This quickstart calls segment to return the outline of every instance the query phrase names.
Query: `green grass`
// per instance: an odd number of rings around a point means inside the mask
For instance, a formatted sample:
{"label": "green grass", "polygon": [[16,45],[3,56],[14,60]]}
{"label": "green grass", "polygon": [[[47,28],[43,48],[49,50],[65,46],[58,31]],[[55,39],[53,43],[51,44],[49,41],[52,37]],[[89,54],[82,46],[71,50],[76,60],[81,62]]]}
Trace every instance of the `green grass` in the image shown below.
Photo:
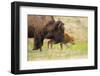
{"label": "green grass", "polygon": [[52,50],[50,47],[48,50],[47,43],[45,40],[41,53],[40,50],[32,50],[33,46],[33,42],[30,38],[30,40],[28,40],[28,54],[27,59],[28,57],[28,61],[39,60],[48,60],[63,59],[70,59],[83,58],[87,58],[88,52],[87,42],[78,42],[73,45],[65,45],[67,44],[63,45],[63,49],[62,51],[59,44],[54,44]]}
{"label": "green grass", "polygon": [[45,40],[42,50],[42,52],[39,51],[41,50],[32,50],[33,48],[33,40],[31,39],[28,40],[29,44],[28,42],[28,49],[27,53],[28,51],[27,59],[28,61],[41,60],[53,60],[57,59],[55,60],[60,59],[76,59],[87,58],[88,56],[88,47],[87,43],[88,39],[88,17],[82,16],[64,16],[66,17],[62,16],[54,16],[54,18],[56,21],[60,19],[64,24],[65,32],[69,33],[71,36],[75,37],[75,43],[76,41],[75,45],[65,45],[64,44],[63,49],[62,51],[59,45],[60,44],[54,44],[52,49],[48,49],[47,45],[47,41]]}

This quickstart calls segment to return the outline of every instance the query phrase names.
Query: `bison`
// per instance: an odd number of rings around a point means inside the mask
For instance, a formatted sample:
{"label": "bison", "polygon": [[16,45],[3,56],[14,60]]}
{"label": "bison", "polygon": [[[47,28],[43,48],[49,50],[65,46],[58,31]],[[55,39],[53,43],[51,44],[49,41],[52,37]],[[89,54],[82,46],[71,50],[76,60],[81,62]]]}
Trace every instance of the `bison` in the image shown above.
{"label": "bison", "polygon": [[[60,41],[60,46],[62,50],[63,48],[63,46],[61,45],[69,43],[74,44],[75,44],[75,40],[73,36],[71,36],[67,33],[64,33],[64,37],[62,41],[61,43]],[[57,44],[55,40],[54,39],[50,39],[48,42],[48,49],[50,44],[51,44],[51,49],[53,45],[53,44]]]}
{"label": "bison", "polygon": [[45,38],[47,37],[53,39],[58,43],[62,41],[64,37],[64,24],[60,21],[55,21],[53,17],[54,16],[40,16],[28,15],[28,38],[33,38],[34,36],[34,46],[33,50],[41,49],[40,50],[41,52],[42,48],[42,47],[44,39]]}

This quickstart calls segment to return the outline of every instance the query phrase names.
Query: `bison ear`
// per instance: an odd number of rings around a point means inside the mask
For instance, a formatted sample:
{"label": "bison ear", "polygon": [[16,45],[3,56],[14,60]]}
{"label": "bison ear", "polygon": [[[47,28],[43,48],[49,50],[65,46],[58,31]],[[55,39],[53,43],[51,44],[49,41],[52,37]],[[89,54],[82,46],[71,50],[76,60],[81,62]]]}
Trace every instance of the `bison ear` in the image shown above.
{"label": "bison ear", "polygon": [[64,25],[61,21],[58,26],[58,29],[62,27]]}

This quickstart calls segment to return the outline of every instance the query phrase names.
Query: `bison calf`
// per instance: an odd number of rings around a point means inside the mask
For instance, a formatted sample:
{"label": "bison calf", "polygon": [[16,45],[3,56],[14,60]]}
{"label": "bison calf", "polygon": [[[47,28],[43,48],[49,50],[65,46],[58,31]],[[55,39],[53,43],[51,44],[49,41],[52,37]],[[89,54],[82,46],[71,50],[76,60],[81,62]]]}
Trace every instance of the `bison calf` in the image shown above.
{"label": "bison calf", "polygon": [[[60,46],[62,50],[63,48],[63,44],[72,43],[70,44],[75,44],[75,40],[73,36],[71,36],[67,33],[64,33],[64,37],[62,41],[61,43],[60,41]],[[57,44],[55,40],[54,39],[50,39],[48,42],[48,49],[50,44],[51,47],[52,49],[53,44]]]}

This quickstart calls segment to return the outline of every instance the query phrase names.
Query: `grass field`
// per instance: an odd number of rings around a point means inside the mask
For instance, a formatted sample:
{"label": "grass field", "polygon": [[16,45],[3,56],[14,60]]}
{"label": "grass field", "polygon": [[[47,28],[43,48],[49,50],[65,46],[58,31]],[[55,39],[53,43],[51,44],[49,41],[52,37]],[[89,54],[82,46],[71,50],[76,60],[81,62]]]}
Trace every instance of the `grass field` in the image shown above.
{"label": "grass field", "polygon": [[88,56],[88,44],[87,46],[88,42],[87,44],[88,40],[88,17],[80,16],[54,16],[54,18],[57,22],[57,20],[61,20],[64,24],[64,32],[68,32],[67,33],[75,38],[75,45],[65,45],[64,44],[63,49],[62,51],[59,44],[54,44],[52,49],[48,49],[47,44],[47,40],[45,40],[43,45],[42,52],[39,51],[41,50],[32,50],[33,48],[33,41],[32,39],[28,39],[28,52],[27,59],[28,61],[41,60],[48,60],[63,59],[74,59],[87,58]]}
{"label": "grass field", "polygon": [[48,60],[63,59],[70,59],[83,58],[87,58],[88,54],[88,51],[87,42],[78,42],[73,45],[63,45],[63,49],[62,51],[60,47],[59,44],[54,44],[52,49],[50,48],[48,49],[47,45],[47,41],[45,40],[42,50],[42,52],[39,51],[41,50],[32,50],[33,46],[33,39],[28,39],[28,58],[27,56],[28,60],[28,61],[39,60]]}

